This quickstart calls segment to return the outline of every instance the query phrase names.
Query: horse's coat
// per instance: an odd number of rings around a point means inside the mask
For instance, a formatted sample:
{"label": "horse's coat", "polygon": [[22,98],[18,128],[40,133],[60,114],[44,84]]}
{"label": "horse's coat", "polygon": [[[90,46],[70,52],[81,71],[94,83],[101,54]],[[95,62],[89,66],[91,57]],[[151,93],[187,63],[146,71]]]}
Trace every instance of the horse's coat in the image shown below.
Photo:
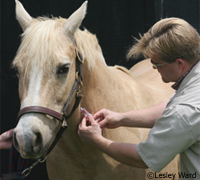
{"label": "horse's coat", "polygon": [[[134,67],[132,73],[133,77],[114,67],[108,67],[104,60],[101,49],[95,36],[90,33],[86,30],[82,31],[78,29],[86,13],[86,2],[74,13],[68,19],[58,18],[49,19],[45,18],[33,19],[25,10],[19,1],[16,0],[16,8],[17,18],[24,31],[22,42],[12,65],[18,69],[19,75],[19,94],[21,102],[21,108],[36,105],[43,106],[56,111],[61,112],[68,97],[75,78],[75,40],[78,49],[83,57],[83,85],[82,92],[84,96],[79,106],[70,119],[67,120],[68,125],[68,129],[64,132],[63,136],[52,151],[47,157],[47,169],[50,180],[61,180],[66,179],[73,180],[89,180],[94,179],[99,180],[148,179],[146,175],[150,170],[139,169],[124,165],[116,161],[104,154],[100,151],[81,142],[77,134],[77,128],[83,116],[80,111],[81,106],[87,109],[90,113],[94,113],[102,108],[107,108],[114,111],[123,112],[133,109],[144,108],[168,99],[172,93],[168,85],[162,88],[163,84],[160,79],[156,78],[156,84],[154,80],[145,75],[134,73]],[[45,115],[36,113],[22,115],[14,132],[14,138],[15,146],[24,158],[38,158],[43,155],[54,138],[59,128],[58,122]],[[148,133],[148,129],[120,127],[116,129],[106,129],[102,132],[104,136],[115,141],[131,143],[138,143],[146,140]],[[177,173],[178,169],[178,163],[175,159],[170,165],[161,172],[165,173]],[[146,72],[145,61],[135,66],[143,72]],[[150,77],[151,73],[155,73],[153,69],[148,72]]]}

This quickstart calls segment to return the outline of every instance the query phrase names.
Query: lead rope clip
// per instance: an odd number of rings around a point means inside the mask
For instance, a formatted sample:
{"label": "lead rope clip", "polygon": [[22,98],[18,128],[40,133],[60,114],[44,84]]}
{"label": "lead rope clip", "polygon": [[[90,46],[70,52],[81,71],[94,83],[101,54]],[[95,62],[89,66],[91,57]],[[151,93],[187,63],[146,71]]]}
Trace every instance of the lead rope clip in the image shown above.
{"label": "lead rope clip", "polygon": [[43,159],[39,159],[34,163],[31,165],[33,166],[29,166],[31,167],[25,169],[22,173],[23,176],[26,177],[30,174],[32,169],[39,163],[41,163],[45,162],[46,159],[45,158]]}

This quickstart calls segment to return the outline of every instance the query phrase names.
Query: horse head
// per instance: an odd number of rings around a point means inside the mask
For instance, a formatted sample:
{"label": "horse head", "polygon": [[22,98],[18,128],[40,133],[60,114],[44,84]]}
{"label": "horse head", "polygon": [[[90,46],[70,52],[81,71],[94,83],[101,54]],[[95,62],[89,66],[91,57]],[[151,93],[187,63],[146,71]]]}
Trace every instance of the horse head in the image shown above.
{"label": "horse head", "polygon": [[[22,41],[15,58],[13,62],[13,66],[17,71],[19,79],[19,95],[21,103],[21,109],[34,106],[48,108],[60,113],[65,105],[70,94],[74,82],[76,78],[76,49],[75,35],[86,13],[87,1],[83,3],[81,7],[71,15],[68,19],[58,18],[51,18],[41,17],[36,19],[31,17],[24,8],[20,2],[16,0],[16,16],[23,30]],[[35,112],[21,114],[18,124],[14,131],[14,144],[16,148],[24,158],[32,158],[36,159],[44,155],[46,152],[60,126],[57,120],[46,114]]]}

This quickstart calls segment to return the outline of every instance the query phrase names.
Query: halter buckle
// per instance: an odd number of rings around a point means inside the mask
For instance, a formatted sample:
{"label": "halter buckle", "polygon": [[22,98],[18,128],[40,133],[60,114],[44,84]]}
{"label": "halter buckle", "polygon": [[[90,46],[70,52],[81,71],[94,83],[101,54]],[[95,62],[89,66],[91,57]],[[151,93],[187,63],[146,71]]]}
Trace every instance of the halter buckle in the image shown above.
{"label": "halter buckle", "polygon": [[67,121],[64,119],[61,125],[63,128],[67,128]]}
{"label": "halter buckle", "polygon": [[79,95],[82,95],[81,91],[80,87],[76,94],[77,97],[79,97]]}

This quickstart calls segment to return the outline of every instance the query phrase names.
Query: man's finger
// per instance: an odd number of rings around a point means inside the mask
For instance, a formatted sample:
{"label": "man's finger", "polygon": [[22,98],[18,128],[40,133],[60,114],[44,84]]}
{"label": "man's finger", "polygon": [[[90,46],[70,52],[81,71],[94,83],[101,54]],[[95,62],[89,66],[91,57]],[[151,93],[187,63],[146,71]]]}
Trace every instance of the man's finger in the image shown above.
{"label": "man's finger", "polygon": [[10,129],[12,130],[7,131],[0,135],[0,139],[3,140],[5,140],[10,138],[14,135],[13,134],[14,129]]}
{"label": "man's finger", "polygon": [[99,123],[102,121],[102,118],[99,118],[95,119],[96,122]]}
{"label": "man's finger", "polygon": [[99,125],[101,129],[104,129],[106,125],[105,122],[106,121],[103,121],[99,122]]}
{"label": "man's finger", "polygon": [[101,110],[97,112],[93,115],[93,117],[95,120],[99,118],[102,119],[104,118],[103,110]]}
{"label": "man's finger", "polygon": [[84,117],[81,122],[80,121],[79,127],[85,127],[86,125],[86,120],[87,122],[86,117]]}
{"label": "man's finger", "polygon": [[87,114],[89,115],[86,117],[88,119],[89,123],[92,123],[90,124],[95,123],[96,124],[97,123],[94,119],[91,114]]}

